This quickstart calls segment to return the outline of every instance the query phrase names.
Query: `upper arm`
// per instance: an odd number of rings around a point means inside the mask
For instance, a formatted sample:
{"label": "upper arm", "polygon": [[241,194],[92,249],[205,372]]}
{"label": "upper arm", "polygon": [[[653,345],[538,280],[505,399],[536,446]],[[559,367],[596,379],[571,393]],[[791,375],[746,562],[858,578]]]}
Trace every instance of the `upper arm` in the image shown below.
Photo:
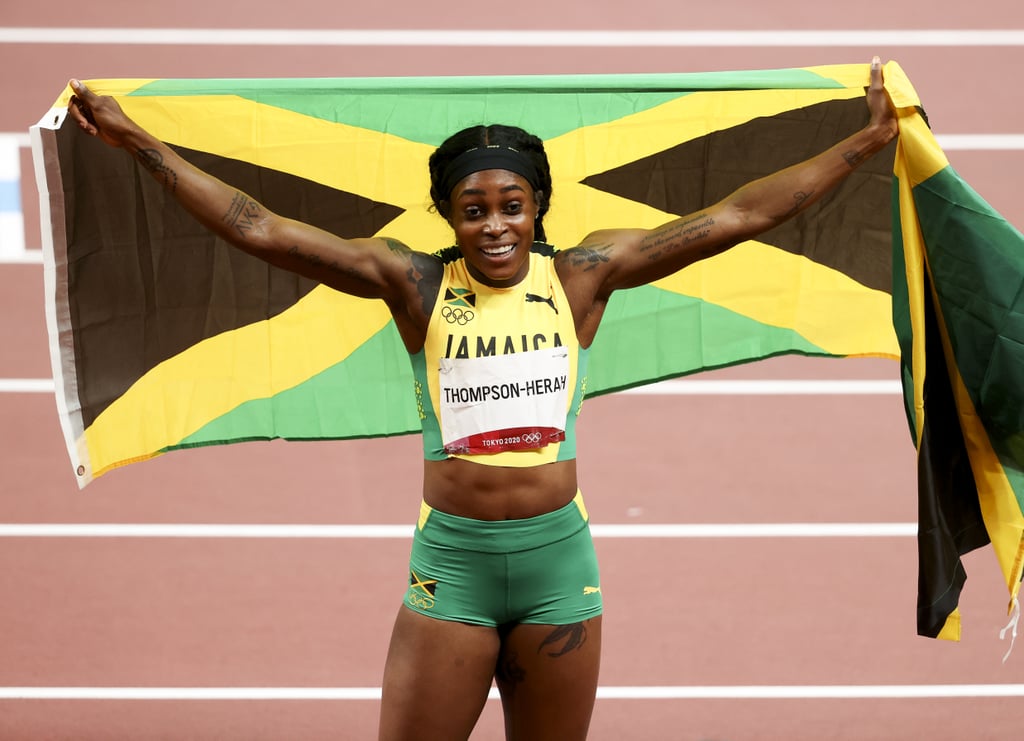
{"label": "upper arm", "polygon": [[398,241],[384,238],[367,238],[345,239],[304,223],[283,218],[274,230],[271,263],[313,279],[345,293],[365,298],[393,299],[405,280],[413,250]]}
{"label": "upper arm", "polygon": [[422,343],[442,279],[443,265],[436,256],[414,250],[398,240],[383,238],[344,239],[297,221],[288,220],[281,228],[284,267],[314,279],[337,290],[359,297],[381,299],[387,304],[405,344],[411,353],[417,351]]}
{"label": "upper arm", "polygon": [[365,298],[377,298],[393,303],[405,295],[415,253],[407,246],[396,240],[381,238],[364,238],[346,239],[306,223],[274,214],[251,199],[246,207],[238,209],[228,226],[231,241],[240,248],[278,267],[317,281],[342,292]]}
{"label": "upper arm", "polygon": [[214,225],[218,233],[237,247],[273,265],[319,282],[344,293],[363,298],[384,300],[408,349],[414,353],[421,345],[441,282],[444,267],[437,257],[413,250],[397,240],[384,238],[366,238],[346,239],[309,224],[275,214],[253,199],[239,193],[224,218]]}
{"label": "upper arm", "polygon": [[729,201],[674,220],[653,229],[602,230],[590,234],[576,247],[566,251],[563,260],[573,275],[571,279],[590,283],[594,298],[606,299],[613,291],[642,285],[661,279],[693,263],[719,253],[741,241],[747,233],[757,231],[746,223],[745,214]]}

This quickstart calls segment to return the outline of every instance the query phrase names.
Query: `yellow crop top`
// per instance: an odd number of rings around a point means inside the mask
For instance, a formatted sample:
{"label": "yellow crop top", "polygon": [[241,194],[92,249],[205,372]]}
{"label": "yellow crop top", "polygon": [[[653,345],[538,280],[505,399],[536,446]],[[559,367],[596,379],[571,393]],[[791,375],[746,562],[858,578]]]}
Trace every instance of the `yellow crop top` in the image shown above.
{"label": "yellow crop top", "polygon": [[436,253],[445,263],[444,277],[429,323],[423,350],[411,356],[426,460],[439,460],[456,457],[487,465],[528,467],[576,457],[575,424],[585,393],[587,350],[579,347],[572,314],[554,266],[555,248],[543,243],[533,243],[528,274],[517,286],[496,289],[473,280],[457,247]]}

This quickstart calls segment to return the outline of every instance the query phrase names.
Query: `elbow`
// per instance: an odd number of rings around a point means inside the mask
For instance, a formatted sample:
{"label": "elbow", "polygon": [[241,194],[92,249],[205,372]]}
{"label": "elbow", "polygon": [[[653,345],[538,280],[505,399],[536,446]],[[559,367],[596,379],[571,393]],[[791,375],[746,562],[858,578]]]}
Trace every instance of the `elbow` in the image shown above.
{"label": "elbow", "polygon": [[724,241],[732,245],[754,237],[776,225],[779,221],[772,218],[763,211],[741,201],[728,204],[717,220],[721,228],[721,236]]}

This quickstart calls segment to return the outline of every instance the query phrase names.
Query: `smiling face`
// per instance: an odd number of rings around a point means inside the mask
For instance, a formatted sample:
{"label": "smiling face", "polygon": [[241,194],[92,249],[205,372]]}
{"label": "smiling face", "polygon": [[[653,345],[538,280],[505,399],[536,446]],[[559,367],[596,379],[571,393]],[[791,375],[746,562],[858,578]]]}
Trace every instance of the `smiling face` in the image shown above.
{"label": "smiling face", "polygon": [[470,274],[478,281],[494,287],[505,287],[517,284],[526,276],[529,266],[529,253],[534,240],[534,223],[538,213],[538,208],[533,190],[523,177],[507,170],[491,169],[472,173],[456,184],[451,193],[449,222],[455,232],[456,242],[465,258]]}

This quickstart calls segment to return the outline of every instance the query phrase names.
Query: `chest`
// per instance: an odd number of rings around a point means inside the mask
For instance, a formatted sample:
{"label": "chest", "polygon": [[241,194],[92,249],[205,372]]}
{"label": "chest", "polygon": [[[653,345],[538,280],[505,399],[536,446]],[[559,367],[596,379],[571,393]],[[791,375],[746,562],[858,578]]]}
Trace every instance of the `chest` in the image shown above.
{"label": "chest", "polygon": [[455,269],[442,287],[428,333],[427,342],[432,354],[439,358],[461,359],[505,356],[526,353],[574,344],[576,340],[573,316],[565,295],[553,271],[532,269],[523,283],[510,288],[494,289],[471,281]]}

